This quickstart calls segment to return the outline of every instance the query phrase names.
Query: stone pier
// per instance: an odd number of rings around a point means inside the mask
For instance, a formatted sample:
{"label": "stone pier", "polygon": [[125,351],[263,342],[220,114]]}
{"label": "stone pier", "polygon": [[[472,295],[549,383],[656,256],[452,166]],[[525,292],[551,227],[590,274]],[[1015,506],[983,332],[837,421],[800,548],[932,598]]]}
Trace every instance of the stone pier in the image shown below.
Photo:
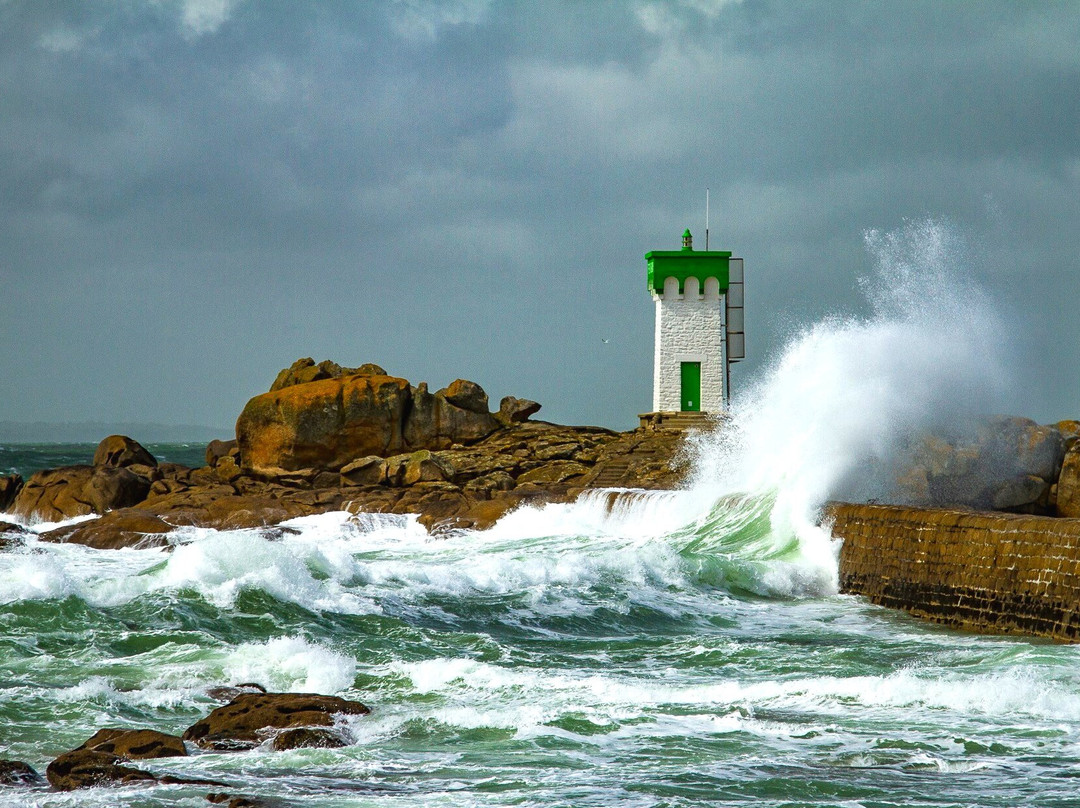
{"label": "stone pier", "polygon": [[923,618],[970,631],[1042,636],[1070,642],[1080,641],[1080,519],[877,505],[830,503],[824,515],[825,524],[831,523],[833,536],[843,540],[839,568],[841,592],[863,595],[875,603],[904,610]]}

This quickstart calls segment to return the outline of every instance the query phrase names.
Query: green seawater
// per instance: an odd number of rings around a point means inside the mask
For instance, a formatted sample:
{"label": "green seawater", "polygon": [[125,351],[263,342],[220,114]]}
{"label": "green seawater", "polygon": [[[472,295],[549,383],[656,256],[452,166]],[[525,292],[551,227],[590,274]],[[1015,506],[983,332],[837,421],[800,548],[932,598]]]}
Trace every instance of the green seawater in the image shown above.
{"label": "green seawater", "polygon": [[[98,443],[36,443],[32,444],[0,443],[0,475],[19,474],[26,478],[35,472],[61,466],[90,464]],[[148,443],[144,445],[159,462],[171,462],[192,467],[204,466],[206,443],[193,442],[189,443]]]}
{"label": "green seawater", "polygon": [[221,780],[225,788],[172,785],[97,788],[63,795],[43,787],[0,787],[0,804],[16,806],[204,806],[211,789],[297,806],[865,806],[1080,806],[1080,652],[1071,646],[957,633],[835,593],[833,550],[825,539],[774,528],[770,497],[723,499],[704,509],[688,494],[587,497],[576,504],[518,511],[490,531],[433,539],[407,517],[333,514],[292,521],[293,533],[177,531],[172,549],[110,552],[35,542],[0,554],[0,757],[24,760],[39,769],[104,726],[147,727],[178,734],[218,705],[205,692],[213,685],[255,681],[273,690],[333,693],[368,703],[373,714],[341,721],[344,749],[210,753],[137,763],[150,771]]}

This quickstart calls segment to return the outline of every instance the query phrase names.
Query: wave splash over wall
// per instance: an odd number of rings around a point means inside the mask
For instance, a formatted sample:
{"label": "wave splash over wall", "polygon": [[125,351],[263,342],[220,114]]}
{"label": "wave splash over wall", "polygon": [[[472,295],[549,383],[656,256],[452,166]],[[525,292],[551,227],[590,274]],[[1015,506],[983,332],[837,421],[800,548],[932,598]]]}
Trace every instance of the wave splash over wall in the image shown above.
{"label": "wave splash over wall", "polygon": [[[864,241],[874,261],[874,273],[858,282],[870,308],[867,316],[834,316],[798,330],[755,382],[734,398],[730,417],[715,432],[693,436],[689,446],[695,468],[688,492],[659,501],[651,495],[613,517],[619,524],[650,525],[659,534],[684,538],[683,552],[714,553],[741,562],[740,585],[763,594],[790,596],[822,594],[835,590],[835,557],[831,539],[816,523],[820,506],[829,499],[864,500],[889,497],[909,447],[919,435],[960,431],[976,416],[1000,410],[1008,387],[1003,347],[1004,324],[989,297],[968,278],[968,249],[959,233],[947,223],[931,219],[908,223],[894,232],[867,231]],[[595,506],[587,499],[572,509],[580,515]]]}

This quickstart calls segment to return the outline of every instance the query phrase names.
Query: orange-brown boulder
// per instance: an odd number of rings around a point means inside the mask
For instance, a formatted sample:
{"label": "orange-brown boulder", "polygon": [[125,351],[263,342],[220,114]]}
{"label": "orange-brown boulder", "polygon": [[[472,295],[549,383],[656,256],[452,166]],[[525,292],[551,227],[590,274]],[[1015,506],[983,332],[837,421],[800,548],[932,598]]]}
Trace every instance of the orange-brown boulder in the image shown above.
{"label": "orange-brown boulder", "polygon": [[150,489],[150,482],[125,467],[104,466],[70,466],[37,472],[22,486],[12,506],[12,512],[24,518],[37,518],[47,521],[58,521],[78,516],[104,513],[108,510],[133,506],[145,499]]}
{"label": "orange-brown boulder", "polygon": [[368,455],[384,456],[400,452],[404,447],[402,426],[410,401],[409,383],[403,379],[386,376],[367,376],[353,375],[293,385],[251,398],[236,423],[237,438],[243,471],[272,478],[282,472],[310,468],[339,470],[354,459]]}

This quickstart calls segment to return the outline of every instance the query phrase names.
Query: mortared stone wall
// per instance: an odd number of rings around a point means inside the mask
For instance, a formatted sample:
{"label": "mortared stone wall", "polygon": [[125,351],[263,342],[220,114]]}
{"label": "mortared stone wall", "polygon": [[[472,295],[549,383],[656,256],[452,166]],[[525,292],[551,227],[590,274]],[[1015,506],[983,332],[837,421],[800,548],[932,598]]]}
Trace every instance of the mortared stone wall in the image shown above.
{"label": "mortared stone wall", "polygon": [[865,596],[875,603],[908,611],[915,615],[958,628],[987,633],[1014,633],[1080,642],[1080,519],[878,505],[828,504],[823,523],[832,523],[832,536],[843,540],[839,562],[840,591]]}

